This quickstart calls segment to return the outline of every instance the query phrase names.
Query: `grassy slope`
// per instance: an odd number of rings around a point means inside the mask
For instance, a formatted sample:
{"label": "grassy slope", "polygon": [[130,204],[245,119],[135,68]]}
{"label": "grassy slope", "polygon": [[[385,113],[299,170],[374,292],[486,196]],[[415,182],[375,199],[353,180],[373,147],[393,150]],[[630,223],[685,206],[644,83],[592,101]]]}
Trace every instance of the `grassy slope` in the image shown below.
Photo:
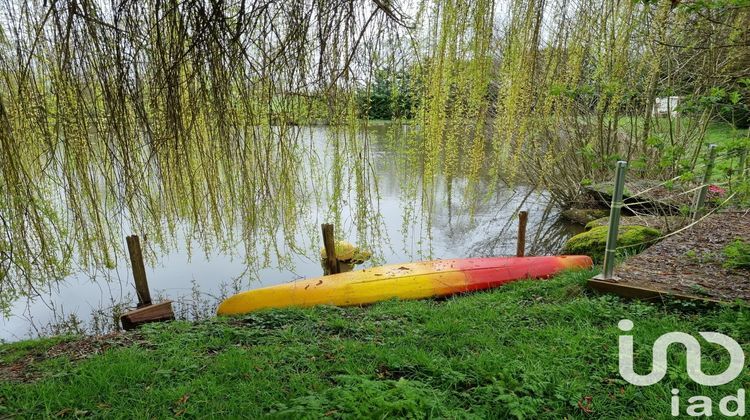
{"label": "grassy slope", "polygon": [[[48,359],[34,366],[44,376],[33,383],[11,383],[0,379],[0,415],[93,415],[105,417],[232,416],[318,417],[322,415],[382,417],[389,415],[507,417],[664,417],[669,415],[670,388],[678,387],[685,398],[699,394],[716,398],[735,391],[750,379],[746,373],[730,384],[713,389],[696,386],[686,377],[682,351],[672,352],[669,376],[658,385],[642,388],[626,384],[617,373],[617,321],[626,317],[635,320],[636,351],[641,359],[637,370],[644,373],[650,362],[651,342],[667,331],[720,331],[740,340],[745,349],[750,342],[750,312],[743,307],[717,309],[702,313],[686,305],[666,306],[621,301],[611,296],[596,297],[582,288],[591,272],[567,273],[547,282],[522,281],[496,290],[439,301],[386,302],[366,308],[337,309],[332,307],[271,311],[234,319],[222,319],[196,324],[181,322],[144,327],[144,343],[113,349],[74,363],[63,357]],[[704,343],[704,372],[715,373],[726,367],[725,353]],[[0,364],[36,347],[28,343],[0,346]],[[586,414],[577,403],[590,396],[592,414]],[[41,348],[50,347],[50,341],[39,341]]]}
{"label": "grassy slope", "polygon": [[736,139],[750,137],[750,132],[746,129],[737,129],[728,123],[714,122],[709,124],[706,131],[706,135],[704,143],[708,144],[713,143],[721,146]]}

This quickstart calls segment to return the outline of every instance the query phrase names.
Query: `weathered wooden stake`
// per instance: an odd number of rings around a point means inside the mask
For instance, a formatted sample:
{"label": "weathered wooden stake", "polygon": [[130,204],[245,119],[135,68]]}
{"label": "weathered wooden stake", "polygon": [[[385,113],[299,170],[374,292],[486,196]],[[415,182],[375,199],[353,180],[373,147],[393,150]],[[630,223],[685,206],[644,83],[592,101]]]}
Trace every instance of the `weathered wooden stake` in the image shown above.
{"label": "weathered wooden stake", "polygon": [[744,181],[746,178],[746,173],[747,169],[746,167],[748,151],[750,150],[750,147],[745,147],[740,153],[739,167],[740,177],[740,181]]}
{"label": "weathered wooden stake", "polygon": [[139,238],[137,235],[127,236],[126,240],[130,257],[136,291],[139,303],[136,307],[141,308],[152,304],[152,302],[148,285]]}
{"label": "weathered wooden stake", "polygon": [[692,220],[695,221],[699,218],[703,207],[708,188],[708,184],[710,181],[714,166],[716,154],[716,144],[711,144],[709,147],[709,156],[701,187],[695,201],[692,216]]}
{"label": "weathered wooden stake", "polygon": [[516,257],[523,257],[525,254],[526,232],[526,228],[528,216],[528,211],[519,211],[519,222],[517,244],[517,248]]}
{"label": "weathered wooden stake", "polygon": [[138,235],[126,236],[126,240],[130,257],[138,300],[137,309],[124,313],[120,318],[122,325],[125,330],[133,329],[140,325],[151,322],[155,322],[166,321],[175,319],[171,301],[166,301],[153,304],[151,298],[147,280],[140,243]]}
{"label": "weathered wooden stake", "polygon": [[128,312],[122,315],[120,319],[122,325],[125,330],[130,330],[146,323],[174,320],[175,319],[171,301],[166,301],[142,307]]}
{"label": "weathered wooden stake", "polygon": [[337,259],[335,250],[334,227],[332,224],[321,224],[323,239],[326,255],[326,266],[328,274],[337,274],[340,272],[338,259]]}

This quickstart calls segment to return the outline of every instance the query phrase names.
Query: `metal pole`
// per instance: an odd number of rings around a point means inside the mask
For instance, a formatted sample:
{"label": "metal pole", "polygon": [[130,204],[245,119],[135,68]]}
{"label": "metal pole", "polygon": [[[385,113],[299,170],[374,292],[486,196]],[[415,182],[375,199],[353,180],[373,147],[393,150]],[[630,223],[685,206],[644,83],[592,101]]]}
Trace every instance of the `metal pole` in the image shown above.
{"label": "metal pole", "polygon": [[692,220],[694,221],[698,219],[702,210],[711,177],[713,171],[716,154],[716,144],[709,144],[709,155],[702,183],[694,205]]}
{"label": "metal pole", "polygon": [[627,161],[618,161],[616,168],[615,186],[612,198],[607,239],[604,260],[603,274],[601,278],[607,280],[613,279],[614,273],[614,268],[620,217],[621,209],[623,206],[623,199],[625,176],[627,165]]}

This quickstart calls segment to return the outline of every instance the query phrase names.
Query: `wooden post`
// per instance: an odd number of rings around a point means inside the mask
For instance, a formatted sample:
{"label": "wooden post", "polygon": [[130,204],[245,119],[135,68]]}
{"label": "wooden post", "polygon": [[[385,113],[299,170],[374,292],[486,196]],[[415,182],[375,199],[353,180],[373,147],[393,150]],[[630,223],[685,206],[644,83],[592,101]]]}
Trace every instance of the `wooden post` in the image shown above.
{"label": "wooden post", "polygon": [[126,238],[133,274],[137,296],[139,302],[137,306],[139,308],[147,306],[152,304],[150,293],[146,276],[142,253],[138,235],[133,235]]}
{"label": "wooden post", "polygon": [[526,230],[528,215],[528,211],[519,211],[519,222],[517,244],[517,250],[516,257],[523,257],[525,254]]}
{"label": "wooden post", "polygon": [[126,237],[126,240],[130,257],[138,300],[137,309],[127,312],[119,318],[125,330],[133,329],[140,325],[151,322],[155,322],[166,321],[175,319],[171,301],[166,301],[154,304],[152,302],[148,285],[139,237],[135,235]]}
{"label": "wooden post", "polygon": [[334,226],[331,224],[321,224],[323,239],[326,255],[326,266],[328,274],[337,274],[340,272],[339,265],[335,250],[334,231]]}

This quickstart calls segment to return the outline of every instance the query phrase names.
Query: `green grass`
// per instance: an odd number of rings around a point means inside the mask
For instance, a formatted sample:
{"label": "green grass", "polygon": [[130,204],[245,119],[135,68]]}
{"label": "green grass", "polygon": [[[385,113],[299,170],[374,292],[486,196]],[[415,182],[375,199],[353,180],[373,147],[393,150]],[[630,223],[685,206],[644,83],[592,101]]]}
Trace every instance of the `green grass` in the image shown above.
{"label": "green grass", "polygon": [[57,344],[74,339],[74,337],[68,336],[60,336],[56,337],[44,338],[28,341],[22,341],[0,345],[0,365],[12,363],[33,352],[37,353],[45,351]]}
{"label": "green grass", "polygon": [[715,144],[722,146],[736,139],[745,138],[750,137],[750,132],[746,129],[737,129],[730,124],[721,122],[714,122],[709,124],[706,130],[706,132],[704,144]]}
{"label": "green grass", "polygon": [[[32,417],[61,415],[109,418],[190,417],[353,417],[381,418],[386,417],[567,418],[669,417],[670,389],[679,388],[685,400],[692,395],[707,395],[717,400],[750,380],[746,373],[728,385],[709,389],[692,383],[685,373],[683,350],[671,352],[669,373],[661,383],[646,388],[629,385],[618,376],[618,321],[624,317],[634,320],[638,372],[645,373],[650,365],[650,346],[659,335],[671,331],[719,331],[736,338],[747,348],[750,331],[750,311],[742,306],[703,310],[687,304],[657,305],[623,301],[611,296],[594,296],[583,288],[592,271],[562,274],[551,281],[521,281],[490,292],[469,294],[445,300],[391,301],[364,308],[325,307],[269,311],[232,319],[218,319],[196,324],[181,322],[148,326],[140,331],[144,339],[127,347],[115,347],[86,359],[73,361],[61,356],[30,367],[42,377],[28,384],[0,380],[0,416]],[[718,373],[727,365],[726,353],[704,343],[704,373]],[[9,345],[31,351],[43,341]],[[592,413],[586,414],[579,404],[589,406]]]}
{"label": "green grass", "polygon": [[744,241],[738,238],[724,248],[723,252],[726,259],[724,266],[727,268],[746,269],[750,269],[750,243]]}

